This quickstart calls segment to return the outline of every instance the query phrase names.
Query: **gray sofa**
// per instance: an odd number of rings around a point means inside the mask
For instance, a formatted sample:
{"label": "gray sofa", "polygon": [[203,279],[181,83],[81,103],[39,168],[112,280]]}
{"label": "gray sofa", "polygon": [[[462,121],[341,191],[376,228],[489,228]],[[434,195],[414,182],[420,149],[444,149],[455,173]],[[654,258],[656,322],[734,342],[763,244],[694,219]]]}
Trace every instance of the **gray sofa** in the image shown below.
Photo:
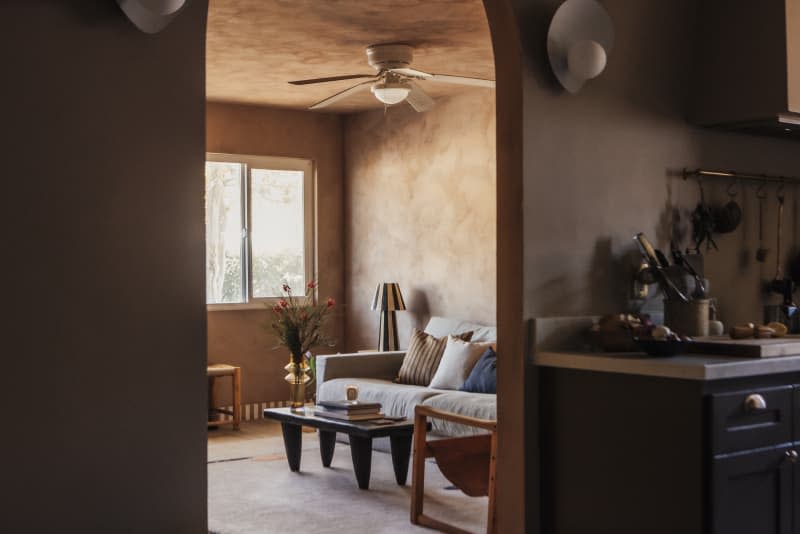
{"label": "gray sofa", "polygon": [[[413,418],[415,405],[420,404],[455,413],[483,419],[496,419],[496,395],[464,392],[455,390],[444,390],[412,385],[394,383],[406,351],[391,352],[365,352],[319,356],[317,360],[317,400],[340,400],[345,398],[345,388],[349,385],[359,386],[359,400],[379,402],[383,405],[383,410],[387,415]],[[473,330],[472,342],[496,342],[496,327],[439,317],[432,317],[425,328],[426,332],[438,337]],[[438,420],[432,420],[432,430],[429,434],[432,439],[473,435],[482,431],[474,428]]]}

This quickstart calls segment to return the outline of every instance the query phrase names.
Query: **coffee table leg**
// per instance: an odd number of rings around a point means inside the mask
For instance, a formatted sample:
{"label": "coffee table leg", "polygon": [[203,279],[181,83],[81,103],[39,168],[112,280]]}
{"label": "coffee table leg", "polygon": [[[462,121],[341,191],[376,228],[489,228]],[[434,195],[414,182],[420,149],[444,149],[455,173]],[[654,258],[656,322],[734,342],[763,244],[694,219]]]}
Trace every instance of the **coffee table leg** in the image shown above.
{"label": "coffee table leg", "polygon": [[351,455],[355,474],[359,488],[365,490],[369,488],[369,484],[371,468],[372,446],[372,438],[366,438],[349,435]]}
{"label": "coffee table leg", "polygon": [[301,450],[301,425],[283,422],[281,424],[286,454],[289,465],[291,471],[296,472],[300,470]]}
{"label": "coffee table leg", "polygon": [[334,432],[319,430],[319,439],[321,459],[324,467],[330,467],[335,449],[335,444],[336,432]]}
{"label": "coffee table leg", "polygon": [[391,435],[390,438],[392,461],[397,484],[402,486],[406,484],[410,456],[412,440],[412,434],[406,435]]}

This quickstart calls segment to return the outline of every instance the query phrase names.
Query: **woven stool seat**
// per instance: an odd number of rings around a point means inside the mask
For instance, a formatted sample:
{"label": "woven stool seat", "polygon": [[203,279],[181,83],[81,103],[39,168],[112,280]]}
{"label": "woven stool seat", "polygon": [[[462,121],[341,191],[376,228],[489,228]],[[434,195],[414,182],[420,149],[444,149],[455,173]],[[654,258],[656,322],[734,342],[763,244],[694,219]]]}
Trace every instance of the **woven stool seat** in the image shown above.
{"label": "woven stool seat", "polygon": [[[209,379],[209,417],[219,414],[228,415],[232,417],[230,421],[214,420],[208,420],[208,426],[217,426],[223,424],[232,424],[235,431],[239,429],[241,418],[241,367],[220,363],[207,365],[207,375]],[[231,376],[233,409],[230,410],[214,406],[214,382],[216,378],[222,377]]]}
{"label": "woven stool seat", "polygon": [[213,377],[224,376],[231,376],[235,374],[237,367],[226,364],[211,364],[207,366],[207,376]]}

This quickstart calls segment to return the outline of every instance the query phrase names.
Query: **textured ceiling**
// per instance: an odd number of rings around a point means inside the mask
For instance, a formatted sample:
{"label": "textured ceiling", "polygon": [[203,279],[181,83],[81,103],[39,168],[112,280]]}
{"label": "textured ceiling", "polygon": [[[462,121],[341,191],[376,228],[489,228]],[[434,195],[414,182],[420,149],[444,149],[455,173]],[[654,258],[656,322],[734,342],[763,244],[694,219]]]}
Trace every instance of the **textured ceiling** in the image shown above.
{"label": "textured ceiling", "polygon": [[[303,109],[360,81],[342,81],[306,86],[292,86],[287,81],[345,74],[371,74],[375,71],[367,63],[365,49],[368,45],[382,43],[405,43],[415,46],[415,58],[411,66],[428,72],[494,79],[494,64],[489,32],[482,0],[210,0],[207,39],[207,96],[209,100],[246,103]],[[325,109],[341,113],[381,107],[380,103],[367,91]],[[468,90],[482,90],[432,82],[419,82],[433,98]]]}

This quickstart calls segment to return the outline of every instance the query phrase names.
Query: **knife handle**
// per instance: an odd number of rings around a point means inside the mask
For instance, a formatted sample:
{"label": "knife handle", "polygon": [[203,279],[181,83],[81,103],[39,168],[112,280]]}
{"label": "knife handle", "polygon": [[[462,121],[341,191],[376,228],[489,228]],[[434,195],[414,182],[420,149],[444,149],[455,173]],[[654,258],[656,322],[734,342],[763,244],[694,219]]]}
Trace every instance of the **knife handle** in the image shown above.
{"label": "knife handle", "polygon": [[645,254],[652,263],[654,265],[661,265],[656,255],[654,247],[652,245],[642,232],[635,235],[635,239],[642,249]]}

